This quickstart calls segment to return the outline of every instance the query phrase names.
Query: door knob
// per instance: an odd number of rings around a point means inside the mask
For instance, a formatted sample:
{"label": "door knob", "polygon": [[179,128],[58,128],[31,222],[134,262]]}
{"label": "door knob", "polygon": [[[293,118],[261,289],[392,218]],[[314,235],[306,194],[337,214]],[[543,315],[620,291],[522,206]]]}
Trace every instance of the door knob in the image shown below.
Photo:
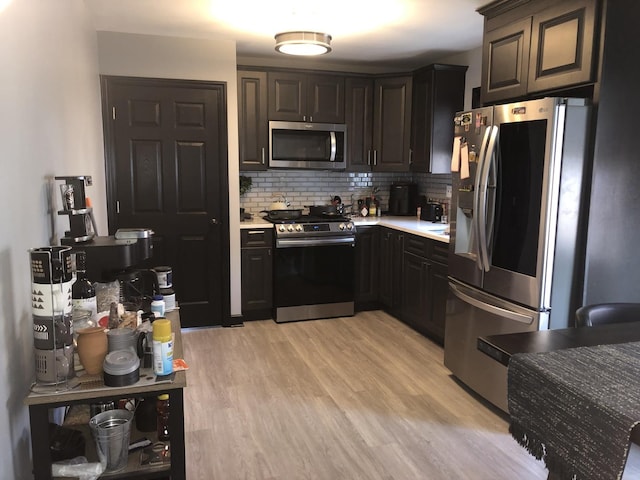
{"label": "door knob", "polygon": [[211,218],[209,222],[210,224],[211,225],[217,225],[218,223],[217,219],[216,218],[212,218],[212,220]]}

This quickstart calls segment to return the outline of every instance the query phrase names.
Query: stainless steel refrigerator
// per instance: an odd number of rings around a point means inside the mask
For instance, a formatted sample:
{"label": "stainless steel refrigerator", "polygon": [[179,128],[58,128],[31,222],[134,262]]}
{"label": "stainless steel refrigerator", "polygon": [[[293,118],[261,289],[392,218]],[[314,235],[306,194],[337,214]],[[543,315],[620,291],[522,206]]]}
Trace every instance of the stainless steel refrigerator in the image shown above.
{"label": "stainless steel refrigerator", "polygon": [[444,363],[458,379],[502,410],[507,411],[507,368],[476,349],[479,336],[572,326],[575,308],[580,305],[582,240],[585,211],[588,135],[590,108],[584,99],[545,98],[460,112],[455,117],[455,137],[452,180],[453,194],[450,211],[449,284],[444,352]]}

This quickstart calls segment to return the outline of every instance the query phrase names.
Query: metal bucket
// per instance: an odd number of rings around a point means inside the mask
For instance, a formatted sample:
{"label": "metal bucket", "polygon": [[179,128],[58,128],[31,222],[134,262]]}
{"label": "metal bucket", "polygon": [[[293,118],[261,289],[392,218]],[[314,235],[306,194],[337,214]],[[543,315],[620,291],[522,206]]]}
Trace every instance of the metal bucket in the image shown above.
{"label": "metal bucket", "polygon": [[113,472],[119,471],[125,468],[128,461],[130,432],[133,416],[133,412],[122,409],[115,409],[106,411],[98,414],[91,418],[89,423],[91,431],[95,441],[98,455],[101,463],[106,465],[106,472]]}

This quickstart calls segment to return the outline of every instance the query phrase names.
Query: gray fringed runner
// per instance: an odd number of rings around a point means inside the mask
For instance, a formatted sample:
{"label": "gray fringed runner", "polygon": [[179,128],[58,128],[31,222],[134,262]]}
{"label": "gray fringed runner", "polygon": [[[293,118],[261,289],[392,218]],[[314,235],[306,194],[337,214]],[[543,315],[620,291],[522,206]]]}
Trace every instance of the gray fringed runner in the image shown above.
{"label": "gray fringed runner", "polygon": [[544,353],[516,354],[510,358],[508,370],[508,405],[511,418],[510,432],[516,440],[538,459],[543,459],[548,469],[562,480],[612,480],[621,478],[628,454],[631,430],[640,420],[640,342],[575,348]]}

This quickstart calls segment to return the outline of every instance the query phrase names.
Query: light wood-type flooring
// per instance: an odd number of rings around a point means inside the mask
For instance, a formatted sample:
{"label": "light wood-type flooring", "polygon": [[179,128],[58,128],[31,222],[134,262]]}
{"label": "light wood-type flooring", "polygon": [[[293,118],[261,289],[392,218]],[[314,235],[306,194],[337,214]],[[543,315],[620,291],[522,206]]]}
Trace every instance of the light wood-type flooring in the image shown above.
{"label": "light wood-type flooring", "polygon": [[280,324],[270,321],[246,322],[243,327],[183,331],[184,355],[189,367],[185,392],[185,420],[187,475],[188,480],[225,480],[248,479],[279,480],[315,479],[320,480],[459,480],[546,480],[547,470],[510,437],[506,415],[483,401],[455,380],[443,364],[443,349],[387,314],[378,311],[360,313],[353,317]]}

